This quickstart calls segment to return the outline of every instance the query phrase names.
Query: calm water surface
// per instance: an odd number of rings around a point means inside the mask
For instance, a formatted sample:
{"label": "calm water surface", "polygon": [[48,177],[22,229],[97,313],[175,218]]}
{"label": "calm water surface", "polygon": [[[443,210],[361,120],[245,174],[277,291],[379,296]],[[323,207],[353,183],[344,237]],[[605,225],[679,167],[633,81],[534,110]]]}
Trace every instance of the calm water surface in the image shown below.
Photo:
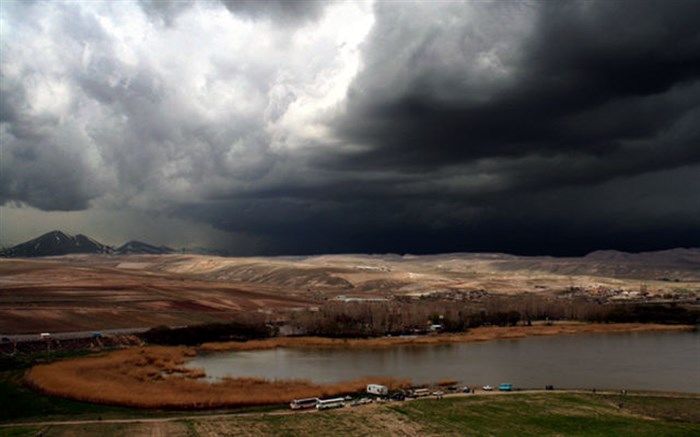
{"label": "calm water surface", "polygon": [[271,350],[215,353],[196,357],[189,363],[190,367],[204,368],[208,378],[252,376],[274,379],[300,378],[320,382],[342,381],[367,376],[389,376],[409,379],[416,383],[433,382],[444,379],[454,379],[466,384],[483,385],[510,382],[519,387],[542,387],[548,383],[560,387],[667,390],[672,391],[700,392],[700,333],[631,333],[627,334],[582,334],[458,344],[407,346],[371,349],[284,348]]}

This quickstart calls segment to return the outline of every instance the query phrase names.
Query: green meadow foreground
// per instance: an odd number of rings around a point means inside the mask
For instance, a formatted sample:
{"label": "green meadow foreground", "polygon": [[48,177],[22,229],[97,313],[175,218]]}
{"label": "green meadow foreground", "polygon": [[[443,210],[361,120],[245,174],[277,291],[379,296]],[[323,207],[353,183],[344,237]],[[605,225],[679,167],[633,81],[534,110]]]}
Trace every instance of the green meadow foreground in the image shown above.
{"label": "green meadow foreground", "polygon": [[[49,415],[46,419],[38,417],[22,419],[31,423],[0,427],[0,435],[16,436],[33,435],[54,436],[93,435],[131,435],[205,436],[226,435],[454,435],[550,435],[679,436],[700,435],[700,397],[691,395],[631,394],[624,396],[610,394],[570,393],[547,393],[542,392],[499,395],[475,395],[379,404],[330,411],[293,413],[284,410],[265,412],[258,411],[236,414],[215,413],[207,415],[150,412],[130,413],[128,409],[117,410],[107,407],[80,412],[80,404],[64,405],[65,412],[74,411],[74,416]],[[47,421],[49,416],[55,422],[35,423]],[[58,424],[59,420],[73,423]]]}

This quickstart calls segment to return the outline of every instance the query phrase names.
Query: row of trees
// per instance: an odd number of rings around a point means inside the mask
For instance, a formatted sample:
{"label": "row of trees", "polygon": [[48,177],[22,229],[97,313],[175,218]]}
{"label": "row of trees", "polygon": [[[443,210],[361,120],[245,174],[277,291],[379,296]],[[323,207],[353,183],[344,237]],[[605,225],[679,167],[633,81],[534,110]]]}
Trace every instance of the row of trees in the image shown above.
{"label": "row of trees", "polygon": [[269,337],[275,334],[275,330],[263,317],[256,315],[241,315],[237,320],[226,323],[215,323],[189,326],[178,328],[171,328],[164,326],[153,328],[141,335],[145,341],[152,344],[171,345],[197,345],[205,342],[220,341],[244,341]]}
{"label": "row of trees", "polygon": [[614,323],[627,322],[679,324],[700,324],[700,310],[671,305],[625,304],[604,304],[583,300],[566,300],[525,296],[494,297],[481,302],[460,302],[440,300],[409,302],[330,302],[320,307],[319,311],[306,311],[294,313],[289,321],[295,332],[328,337],[365,337],[406,334],[426,330],[429,324],[440,324],[446,332],[461,332],[467,329],[480,326],[513,326],[520,323],[527,324],[536,320],[567,320]]}
{"label": "row of trees", "polygon": [[691,309],[676,305],[646,305],[639,304],[635,305],[617,305],[611,308],[607,312],[595,315],[588,320],[596,322],[621,323],[651,323],[674,324],[700,324],[700,310],[696,309]]}
{"label": "row of trees", "polygon": [[[431,324],[439,324],[446,332],[460,332],[479,326],[512,326],[538,320],[570,320],[600,322],[625,322],[695,324],[700,323],[700,310],[674,305],[625,304],[604,304],[583,300],[565,300],[553,298],[530,296],[493,296],[478,302],[441,300],[366,302],[347,302],[329,301],[316,310],[290,312],[283,323],[289,326],[293,333],[328,337],[373,337],[387,335],[400,335],[426,331]],[[274,323],[267,316],[257,313],[239,315],[233,322],[202,325],[172,329],[165,327],[155,328],[142,335],[148,343],[193,345],[209,341],[239,341],[274,336],[279,333],[280,322]]]}
{"label": "row of trees", "polygon": [[450,332],[460,332],[472,327],[487,325],[495,325],[500,326],[515,325],[523,319],[522,313],[511,308],[502,307],[496,310],[491,310],[472,304],[438,301],[409,303],[390,301],[388,302],[331,302],[324,305],[317,311],[305,311],[293,313],[289,321],[294,331],[311,335],[331,337],[369,337],[385,335],[399,335],[425,331],[430,324],[440,324],[443,330]]}

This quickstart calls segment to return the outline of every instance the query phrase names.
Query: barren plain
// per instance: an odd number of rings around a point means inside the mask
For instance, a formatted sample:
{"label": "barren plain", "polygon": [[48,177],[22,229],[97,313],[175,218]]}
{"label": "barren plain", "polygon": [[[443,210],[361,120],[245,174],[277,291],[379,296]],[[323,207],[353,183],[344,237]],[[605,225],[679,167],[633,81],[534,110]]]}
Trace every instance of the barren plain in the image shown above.
{"label": "barren plain", "polygon": [[476,299],[485,295],[537,294],[562,298],[582,296],[609,301],[679,302],[696,303],[700,295],[700,249],[676,249],[667,251],[633,254],[611,251],[596,252],[580,258],[526,257],[499,254],[452,254],[417,256],[409,255],[333,255],[302,257],[256,257],[236,258],[181,254],[163,255],[78,255],[41,258],[0,260],[0,334],[11,334],[127,328],[144,328],[160,325],[178,326],[230,320],[240,313],[259,312],[274,314],[314,307],[328,301],[415,299],[437,296],[458,299]]}

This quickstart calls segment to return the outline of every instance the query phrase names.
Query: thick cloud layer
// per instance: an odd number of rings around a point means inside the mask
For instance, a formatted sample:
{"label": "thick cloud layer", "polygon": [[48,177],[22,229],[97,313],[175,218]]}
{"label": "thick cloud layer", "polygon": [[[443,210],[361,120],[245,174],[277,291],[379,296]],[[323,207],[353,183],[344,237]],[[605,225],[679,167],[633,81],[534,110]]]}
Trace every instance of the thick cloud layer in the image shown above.
{"label": "thick cloud layer", "polygon": [[[697,22],[700,6],[695,2],[648,3],[642,2],[544,3],[535,9],[521,4],[414,4],[398,15],[391,4],[379,3],[377,10],[378,18],[366,56],[367,68],[355,79],[349,96],[350,116],[340,119],[340,130],[348,141],[371,145],[364,153],[353,154],[359,165],[436,167],[486,158],[519,158],[536,154],[547,156],[569,153],[605,158],[621,151],[654,155],[671,131],[689,129],[683,122],[698,110],[699,95],[700,55]],[[699,156],[692,146],[698,142],[697,132],[684,132],[687,144],[671,144],[685,150],[672,150],[671,166]],[[444,26],[439,17],[452,17]],[[644,172],[644,159],[638,159]]]}
{"label": "thick cloud layer", "polygon": [[355,252],[422,252],[479,250],[568,254],[603,248],[638,250],[700,244],[700,3],[692,1],[656,2],[433,2],[399,3],[199,1],[158,3],[145,0],[135,3],[2,2],[2,80],[0,106],[2,145],[0,203],[14,202],[46,210],[121,210],[193,220],[257,240],[268,253]]}

